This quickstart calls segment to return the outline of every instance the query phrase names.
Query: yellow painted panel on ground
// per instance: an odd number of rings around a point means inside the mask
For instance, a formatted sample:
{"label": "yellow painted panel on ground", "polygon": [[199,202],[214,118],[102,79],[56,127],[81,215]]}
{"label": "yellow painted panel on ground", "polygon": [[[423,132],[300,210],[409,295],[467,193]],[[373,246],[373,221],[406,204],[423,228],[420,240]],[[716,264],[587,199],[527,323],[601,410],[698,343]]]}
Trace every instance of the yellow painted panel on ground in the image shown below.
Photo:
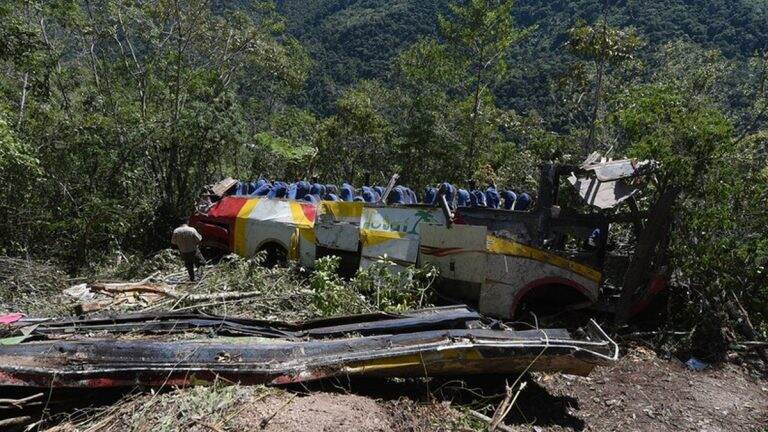
{"label": "yellow painted panel on ground", "polygon": [[464,349],[446,349],[434,353],[430,353],[426,358],[418,354],[414,354],[361,361],[345,368],[349,373],[360,372],[368,372],[424,365],[425,361],[428,363],[437,361],[446,362],[450,361],[461,362],[469,360],[480,360],[483,358],[479,351],[475,349],[466,350]]}
{"label": "yellow painted panel on ground", "polygon": [[572,271],[596,282],[601,281],[601,273],[597,270],[588,266],[562,257],[551,253],[509,240],[489,235],[487,238],[487,249],[490,253],[521,257],[543,262]]}

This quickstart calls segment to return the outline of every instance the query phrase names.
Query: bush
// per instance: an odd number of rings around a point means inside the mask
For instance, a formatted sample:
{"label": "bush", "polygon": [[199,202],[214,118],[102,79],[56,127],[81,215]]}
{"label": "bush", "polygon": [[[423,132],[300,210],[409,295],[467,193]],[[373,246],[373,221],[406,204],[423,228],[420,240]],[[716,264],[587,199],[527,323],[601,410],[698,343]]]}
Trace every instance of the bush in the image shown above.
{"label": "bush", "polygon": [[316,260],[314,270],[310,279],[310,287],[312,291],[312,303],[320,315],[327,316],[361,313],[371,311],[364,298],[353,290],[346,288],[343,281],[337,272],[340,264],[340,258],[335,256],[328,256]]}
{"label": "bush", "polygon": [[428,303],[430,291],[433,283],[437,276],[437,269],[432,267],[426,268],[407,267],[398,271],[396,264],[386,258],[376,262],[368,268],[359,270],[355,277],[350,283],[352,290],[365,297],[373,309],[391,312],[401,312],[425,307]]}
{"label": "bush", "polygon": [[357,274],[346,284],[337,274],[340,258],[333,256],[317,259],[315,269],[310,280],[310,285],[313,292],[313,303],[319,314],[326,316],[379,311],[398,313],[427,306],[431,287],[438,274],[434,268],[414,268],[396,269],[394,263],[386,258],[376,262],[368,268],[358,270]]}

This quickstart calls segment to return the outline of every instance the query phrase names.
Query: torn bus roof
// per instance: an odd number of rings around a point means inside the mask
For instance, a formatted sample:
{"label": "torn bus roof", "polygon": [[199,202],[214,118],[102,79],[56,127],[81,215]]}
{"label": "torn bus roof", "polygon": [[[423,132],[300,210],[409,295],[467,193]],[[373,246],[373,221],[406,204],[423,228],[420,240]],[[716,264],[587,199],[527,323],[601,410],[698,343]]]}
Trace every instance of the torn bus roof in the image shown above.
{"label": "torn bus roof", "polygon": [[616,181],[622,179],[641,176],[649,174],[653,172],[657,169],[658,165],[655,161],[650,160],[640,161],[633,159],[623,159],[613,160],[605,159],[600,153],[596,152],[588,157],[582,164],[580,168],[585,171],[592,171],[597,179],[602,182]]}
{"label": "torn bus roof", "polygon": [[653,173],[659,165],[654,161],[638,161],[631,159],[607,160],[600,153],[596,152],[590,155],[580,167],[578,171],[571,173],[568,180],[587,203],[602,209],[613,208],[637,193],[639,189],[633,179]]}
{"label": "torn bus roof", "polygon": [[[149,315],[110,319],[78,320],[37,323],[34,330],[25,332],[31,340],[0,347],[0,386],[49,387],[99,387],[185,385],[208,383],[219,377],[244,384],[280,384],[354,375],[393,377],[486,374],[509,374],[529,370],[587,375],[596,365],[606,365],[617,359],[618,347],[593,320],[578,339],[565,329],[511,330],[462,307],[428,309],[404,315],[377,314],[330,319],[295,325],[200,315]],[[191,339],[187,336],[192,328],[205,332],[209,337]],[[223,337],[233,334],[245,334],[249,336]],[[128,331],[131,337],[120,337]]]}

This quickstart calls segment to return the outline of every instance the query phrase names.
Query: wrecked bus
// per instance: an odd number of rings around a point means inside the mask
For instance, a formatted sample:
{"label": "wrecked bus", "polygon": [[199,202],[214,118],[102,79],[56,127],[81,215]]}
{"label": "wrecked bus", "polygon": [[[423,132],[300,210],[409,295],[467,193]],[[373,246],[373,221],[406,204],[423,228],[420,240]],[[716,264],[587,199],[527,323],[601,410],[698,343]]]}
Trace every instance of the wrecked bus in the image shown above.
{"label": "wrecked bus", "polygon": [[[439,292],[446,297],[476,305],[481,313],[503,319],[513,319],[528,311],[548,315],[588,308],[629,316],[639,314],[665,286],[664,262],[646,257],[624,256],[620,266],[626,267],[641,261],[646,267],[642,280],[623,281],[621,275],[610,284],[606,284],[609,237],[614,224],[628,224],[638,239],[646,226],[647,215],[639,210],[634,197],[644,178],[654,171],[655,165],[652,161],[608,160],[595,155],[579,166],[544,164],[540,167],[539,187],[532,207],[525,211],[462,206],[448,200],[443,189],[435,204],[390,205],[357,201],[303,201],[238,195],[234,193],[239,182],[230,178],[215,185],[189,222],[203,235],[203,247],[223,253],[234,253],[248,257],[265,250],[271,265],[283,259],[295,260],[309,269],[319,257],[334,255],[341,257],[342,270],[349,274],[383,258],[397,264],[392,267],[432,265],[440,271]],[[572,187],[581,198],[584,210],[561,204],[561,185]],[[623,213],[613,210],[626,200],[629,211]],[[620,305],[629,305],[622,311],[614,310]],[[643,251],[658,251],[655,246]]]}

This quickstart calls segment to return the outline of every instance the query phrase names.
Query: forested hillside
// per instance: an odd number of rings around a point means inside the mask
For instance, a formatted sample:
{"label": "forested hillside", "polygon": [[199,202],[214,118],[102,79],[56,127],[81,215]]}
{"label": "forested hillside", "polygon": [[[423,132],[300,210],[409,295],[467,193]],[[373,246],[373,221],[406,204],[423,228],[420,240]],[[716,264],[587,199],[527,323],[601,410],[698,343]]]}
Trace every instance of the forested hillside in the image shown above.
{"label": "forested hillside", "polygon": [[[398,53],[419,38],[436,36],[437,13],[446,13],[449,0],[278,0],[278,9],[287,17],[288,31],[302,41],[316,62],[309,77],[307,98],[311,107],[323,113],[332,110],[332,101],[344,87],[360,79],[385,78],[391,73],[390,60]],[[634,27],[645,41],[645,52],[672,40],[690,41],[705,48],[718,49],[728,58],[744,58],[764,50],[768,42],[768,7],[765,2],[750,0],[642,0],[610,1],[608,21],[616,27]],[[567,40],[567,30],[581,20],[591,22],[601,16],[604,5],[603,0],[519,0],[512,13],[520,27],[536,27],[527,39],[509,51],[510,73],[499,83],[500,101],[503,105],[520,109],[542,109],[549,93],[551,82],[567,73],[567,64],[573,59],[562,49]]]}
{"label": "forested hillside", "polygon": [[157,2],[56,0],[19,0],[0,2],[0,220],[0,254],[56,260],[73,272],[116,255],[147,255],[167,246],[170,229],[190,214],[201,187],[223,177],[305,179],[317,176],[327,182],[360,182],[367,176],[382,184],[395,172],[415,190],[444,181],[535,191],[539,162],[580,163],[591,151],[657,160],[662,166],[641,209],[648,211],[659,197],[671,197],[677,204],[665,217],[673,226],[669,273],[695,306],[723,304],[725,296],[738,296],[759,322],[768,314],[766,279],[768,246],[768,7],[764,1],[617,1],[470,0],[453,2],[428,0],[299,0],[265,1],[162,0]]}

